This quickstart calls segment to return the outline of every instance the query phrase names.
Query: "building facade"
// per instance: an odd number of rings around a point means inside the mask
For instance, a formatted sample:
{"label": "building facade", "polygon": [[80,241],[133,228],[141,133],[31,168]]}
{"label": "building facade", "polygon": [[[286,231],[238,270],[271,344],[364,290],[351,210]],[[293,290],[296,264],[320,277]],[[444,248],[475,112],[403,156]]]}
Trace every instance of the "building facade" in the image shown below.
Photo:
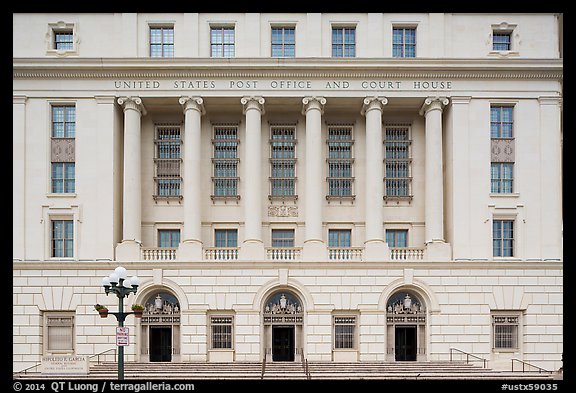
{"label": "building facade", "polygon": [[128,361],[302,361],[418,361],[449,360],[451,347],[488,359],[491,368],[508,370],[513,357],[552,371],[561,367],[563,348],[562,147],[562,16],[558,14],[322,13],[13,14],[13,212],[14,372],[36,364],[47,354],[94,355],[115,347],[115,318],[101,319],[93,306],[99,302],[116,311],[117,301],[105,295],[101,280],[119,265],[140,278],[141,286],[126,302],[145,305],[143,318],[127,318],[131,345],[125,348]]}

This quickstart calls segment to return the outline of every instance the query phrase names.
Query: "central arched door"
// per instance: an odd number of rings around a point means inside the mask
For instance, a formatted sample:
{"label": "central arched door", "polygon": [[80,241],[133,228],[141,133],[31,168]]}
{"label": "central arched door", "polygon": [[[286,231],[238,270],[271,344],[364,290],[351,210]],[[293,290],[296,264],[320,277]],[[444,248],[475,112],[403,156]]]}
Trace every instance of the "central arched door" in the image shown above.
{"label": "central arched door", "polygon": [[420,297],[414,291],[408,290],[399,290],[391,295],[387,302],[386,308],[387,332],[388,341],[387,346],[387,359],[399,361],[411,361],[424,360],[426,355],[426,308],[424,303]]}
{"label": "central arched door", "polygon": [[303,315],[304,311],[299,297],[290,291],[284,290],[280,290],[275,292],[269,296],[265,302],[263,312],[264,339],[265,351],[267,361],[291,361],[300,360],[302,352],[303,334]]}
{"label": "central arched door", "polygon": [[144,311],[141,320],[141,355],[150,362],[165,362],[178,361],[180,357],[180,306],[176,297],[170,293],[165,291],[156,291],[148,297],[144,305]]}

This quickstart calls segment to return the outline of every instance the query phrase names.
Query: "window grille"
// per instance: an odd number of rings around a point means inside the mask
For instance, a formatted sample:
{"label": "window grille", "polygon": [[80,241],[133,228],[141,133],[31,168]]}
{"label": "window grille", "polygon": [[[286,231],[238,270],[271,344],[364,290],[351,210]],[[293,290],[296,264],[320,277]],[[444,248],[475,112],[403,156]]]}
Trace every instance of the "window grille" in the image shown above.
{"label": "window grille", "polygon": [[514,220],[493,220],[493,257],[514,257]]}
{"label": "window grille", "polygon": [[52,230],[52,257],[73,257],[73,244],[74,240],[73,225],[73,220],[54,220],[51,222]]}
{"label": "window grille", "polygon": [[47,343],[46,348],[47,352],[54,353],[72,353],[74,350],[74,316],[55,315],[51,316],[47,316],[46,321]]}
{"label": "window grille", "polygon": [[334,317],[334,349],[355,349],[355,338],[356,316],[347,316],[345,317]]}
{"label": "window grille", "polygon": [[295,149],[296,145],[295,130],[295,126],[271,126],[270,154],[270,198],[283,197],[296,197],[295,187],[296,179],[296,175],[295,171],[296,167]]}
{"label": "window grille", "polygon": [[233,318],[231,317],[217,316],[219,317],[211,317],[211,334],[212,338],[211,342],[212,346],[212,349],[232,349],[232,342],[233,344],[232,336]]}
{"label": "window grille", "polygon": [[213,193],[212,198],[221,197],[232,197],[239,198],[238,191],[238,146],[239,143],[237,126],[214,126],[213,153],[213,175],[212,179],[213,183]]}
{"label": "window grille", "polygon": [[272,247],[286,248],[290,247],[294,247],[294,229],[272,229]]}
{"label": "window grille", "polygon": [[332,57],[355,57],[355,27],[333,27],[332,30]]}
{"label": "window grille", "polygon": [[211,27],[211,57],[219,57],[230,58],[235,56],[235,31],[234,27]]}
{"label": "window grille", "polygon": [[173,230],[158,230],[158,247],[165,247],[174,248],[179,246],[180,240],[180,230],[177,229]]}
{"label": "window grille", "polygon": [[174,27],[150,27],[150,57],[174,57]]}
{"label": "window grille", "polygon": [[327,160],[328,166],[328,192],[327,199],[335,198],[349,197],[354,198],[353,191],[353,184],[354,180],[353,173],[353,165],[354,161],[353,154],[353,149],[354,141],[352,135],[352,126],[328,126],[328,156]]}
{"label": "window grille", "polygon": [[411,153],[410,125],[391,125],[385,127],[385,138],[384,142],[385,148],[385,194],[384,199],[403,197],[411,198],[411,182],[412,178],[411,173],[411,164],[412,160]]}
{"label": "window grille", "polygon": [[181,184],[182,180],[181,173],[181,147],[182,143],[180,131],[180,126],[174,125],[167,125],[165,126],[156,126],[155,153],[154,164],[155,162],[155,192],[154,199],[176,197],[181,200]]}
{"label": "window grille", "polygon": [[514,349],[518,348],[518,334],[519,318],[518,316],[502,315],[492,315],[493,323],[493,335],[494,341],[493,345],[494,349]]}
{"label": "window grille", "polygon": [[272,57],[295,57],[295,27],[273,27],[271,31],[272,32],[271,43]]}
{"label": "window grille", "polygon": [[393,28],[393,57],[402,58],[410,58],[415,57],[416,51],[416,28],[401,28]]}

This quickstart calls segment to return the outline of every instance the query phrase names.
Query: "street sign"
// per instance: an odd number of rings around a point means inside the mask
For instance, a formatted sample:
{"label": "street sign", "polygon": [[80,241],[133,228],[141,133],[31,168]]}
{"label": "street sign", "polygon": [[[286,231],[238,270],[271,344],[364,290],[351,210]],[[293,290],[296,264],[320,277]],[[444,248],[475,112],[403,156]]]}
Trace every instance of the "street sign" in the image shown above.
{"label": "street sign", "polygon": [[128,346],[129,344],[129,328],[127,327],[117,327],[116,330],[116,345],[119,346]]}

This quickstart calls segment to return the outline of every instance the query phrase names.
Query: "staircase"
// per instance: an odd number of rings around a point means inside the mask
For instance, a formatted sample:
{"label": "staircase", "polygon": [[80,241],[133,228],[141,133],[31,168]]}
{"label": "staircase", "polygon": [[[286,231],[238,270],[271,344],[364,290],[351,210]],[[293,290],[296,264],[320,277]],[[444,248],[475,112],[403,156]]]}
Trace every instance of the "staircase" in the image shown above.
{"label": "staircase", "polygon": [[[470,363],[438,361],[422,362],[375,362],[340,363],[330,362],[308,362],[311,380],[356,380],[367,379],[406,380],[439,379],[458,380],[482,379],[551,380],[558,377],[554,374],[531,372],[518,372],[494,370]],[[193,362],[183,363],[161,362],[144,363],[126,362],[124,372],[126,380],[230,380],[253,380],[262,378],[262,364],[258,362],[211,363],[203,362]],[[268,362],[262,379],[279,380],[307,379],[301,362]],[[89,376],[67,376],[66,379],[85,379],[106,380],[117,379],[117,362],[105,362],[98,365],[91,365]],[[39,379],[48,377],[35,372],[13,377]]]}

